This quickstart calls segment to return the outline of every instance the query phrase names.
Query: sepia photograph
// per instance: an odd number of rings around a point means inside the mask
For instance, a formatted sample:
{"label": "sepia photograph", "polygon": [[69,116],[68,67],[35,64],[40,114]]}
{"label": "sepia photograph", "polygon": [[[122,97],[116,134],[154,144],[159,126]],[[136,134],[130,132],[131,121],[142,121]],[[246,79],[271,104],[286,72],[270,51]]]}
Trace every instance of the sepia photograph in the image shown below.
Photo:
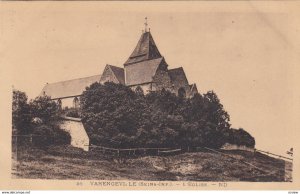
{"label": "sepia photograph", "polygon": [[1,164],[7,176],[4,180],[11,182],[9,188],[40,188],[38,183],[50,182],[52,186],[43,185],[45,189],[57,188],[90,189],[110,188],[153,189],[165,188],[172,189],[213,189],[236,188],[248,189],[257,187],[278,188],[299,188],[299,157],[295,152],[299,146],[299,132],[296,122],[299,99],[296,79],[299,68],[295,62],[299,52],[297,39],[300,27],[296,25],[300,3],[277,1],[272,3],[247,1],[227,2],[185,1],[101,2],[94,1],[86,2],[4,2],[0,3],[1,44],[0,51],[1,75],[7,95],[3,95],[5,108],[1,107],[1,116],[6,124],[1,137],[4,159]]}

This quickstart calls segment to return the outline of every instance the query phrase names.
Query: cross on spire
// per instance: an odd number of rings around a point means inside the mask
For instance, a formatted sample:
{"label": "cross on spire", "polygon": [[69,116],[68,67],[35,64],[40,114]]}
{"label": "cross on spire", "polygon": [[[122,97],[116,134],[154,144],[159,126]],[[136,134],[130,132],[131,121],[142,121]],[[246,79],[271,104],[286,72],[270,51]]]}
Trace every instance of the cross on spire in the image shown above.
{"label": "cross on spire", "polygon": [[147,32],[147,28],[148,24],[147,19],[149,18],[145,17],[145,24],[144,22],[145,28],[145,32]]}

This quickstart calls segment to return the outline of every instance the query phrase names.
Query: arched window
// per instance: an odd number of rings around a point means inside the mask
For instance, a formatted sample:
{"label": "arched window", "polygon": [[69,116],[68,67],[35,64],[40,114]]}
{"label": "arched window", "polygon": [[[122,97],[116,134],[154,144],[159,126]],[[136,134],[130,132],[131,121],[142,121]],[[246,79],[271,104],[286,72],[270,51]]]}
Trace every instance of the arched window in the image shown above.
{"label": "arched window", "polygon": [[182,98],[185,98],[186,96],[186,92],[184,88],[182,87],[180,88],[179,88],[178,92],[178,96]]}
{"label": "arched window", "polygon": [[76,96],[73,101],[73,107],[75,108],[79,108],[79,100]]}
{"label": "arched window", "polygon": [[61,108],[62,110],[62,104],[61,99],[58,99],[57,104],[60,110]]}
{"label": "arched window", "polygon": [[136,94],[141,95],[141,96],[145,94],[144,93],[143,89],[139,86],[137,86],[135,90]]}

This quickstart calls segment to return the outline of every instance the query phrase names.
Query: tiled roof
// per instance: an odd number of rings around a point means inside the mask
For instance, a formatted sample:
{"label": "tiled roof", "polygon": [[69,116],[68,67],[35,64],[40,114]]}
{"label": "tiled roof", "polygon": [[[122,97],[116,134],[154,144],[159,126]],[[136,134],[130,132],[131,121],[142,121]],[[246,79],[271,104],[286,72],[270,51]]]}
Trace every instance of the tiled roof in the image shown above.
{"label": "tiled roof", "polygon": [[160,58],[162,57],[154,41],[150,32],[147,32],[143,33],[137,45],[132,53],[124,65],[126,66],[126,65],[152,59]]}
{"label": "tiled roof", "polygon": [[121,84],[123,84],[124,86],[125,82],[125,78],[124,69],[120,67],[109,65],[114,74],[120,83]]}
{"label": "tiled roof", "polygon": [[161,58],[150,60],[144,61],[137,63],[132,64],[127,66],[125,66],[125,74],[126,79],[124,84],[128,86],[141,84],[144,83],[148,83],[153,81],[153,77],[155,74],[157,69],[162,61],[164,60],[162,56]]}
{"label": "tiled roof", "polygon": [[171,80],[175,87],[179,87],[178,88],[187,84],[188,84],[188,80],[187,80],[186,76],[182,67],[178,67],[180,68],[171,69],[167,72],[169,72],[169,77],[170,75]]}
{"label": "tiled roof", "polygon": [[72,96],[77,96],[81,95],[84,90],[93,83],[95,82],[99,82],[101,75],[96,75],[94,76],[93,76],[82,78],[65,81],[53,83],[46,84],[43,89],[41,93],[41,95],[46,95],[51,96],[51,99],[64,98]]}

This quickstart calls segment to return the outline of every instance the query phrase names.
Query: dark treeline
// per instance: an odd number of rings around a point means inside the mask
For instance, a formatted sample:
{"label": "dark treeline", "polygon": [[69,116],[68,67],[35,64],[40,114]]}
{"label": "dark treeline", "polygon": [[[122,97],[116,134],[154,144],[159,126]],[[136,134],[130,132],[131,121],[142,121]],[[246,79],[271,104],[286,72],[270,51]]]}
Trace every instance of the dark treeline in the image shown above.
{"label": "dark treeline", "polygon": [[230,119],[229,114],[225,111],[216,94],[212,90],[203,95],[197,94],[189,99],[174,94],[165,90],[154,92],[144,95],[141,91],[137,92],[133,92],[130,88],[119,84],[109,83],[102,85],[98,83],[94,83],[84,91],[81,100],[81,111],[82,119],[92,143],[98,145],[123,148],[130,147],[200,147],[204,146],[214,148],[218,148],[227,143],[239,145],[244,145],[250,147],[254,147],[255,141],[253,137],[243,129],[234,129],[230,127]]}

